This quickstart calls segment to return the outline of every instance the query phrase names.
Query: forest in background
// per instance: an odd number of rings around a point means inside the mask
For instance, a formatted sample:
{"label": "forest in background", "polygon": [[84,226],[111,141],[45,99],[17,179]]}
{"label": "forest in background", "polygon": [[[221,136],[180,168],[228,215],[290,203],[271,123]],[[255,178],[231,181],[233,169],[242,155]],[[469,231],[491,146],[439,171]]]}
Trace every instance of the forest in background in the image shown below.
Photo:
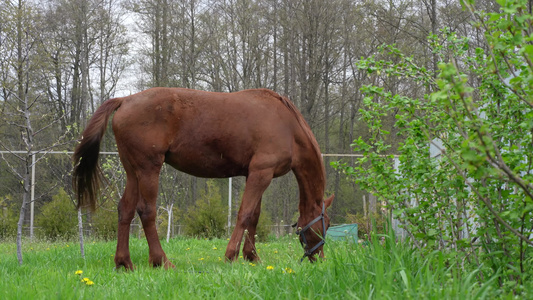
{"label": "forest in background", "polygon": [[[30,153],[38,151],[37,215],[41,206],[51,200],[61,186],[72,198],[69,173],[72,167],[68,156],[45,154],[49,151],[71,151],[87,120],[103,101],[156,86],[172,86],[226,92],[259,87],[272,89],[291,98],[299,108],[315,133],[323,153],[352,153],[351,145],[354,140],[372,134],[358,119],[363,96],[359,90],[364,84],[379,84],[394,92],[401,92],[414,98],[427,92],[427,87],[408,80],[358,68],[356,62],[375,53],[382,44],[394,44],[431,72],[437,73],[437,58],[427,38],[430,33],[439,35],[442,27],[468,38],[473,46],[486,48],[480,29],[473,26],[470,13],[464,11],[458,1],[425,1],[279,0],[189,1],[77,0],[19,1],[1,0],[0,5],[0,151],[23,150],[26,154],[3,154],[1,165],[0,205],[16,215],[30,188],[28,178],[32,162]],[[363,197],[369,198],[355,183],[329,167],[329,162],[339,157],[325,157],[328,180],[327,194],[336,193],[336,200],[329,213],[334,223],[353,222],[355,214],[363,212]],[[201,194],[209,193],[207,181],[166,170],[161,180],[161,207],[172,205],[183,215]],[[295,221],[297,190],[293,176],[286,176],[274,181],[265,196],[263,212],[275,223]],[[121,173],[117,157],[105,157],[103,166],[113,184],[103,193],[104,205],[112,211],[121,194]],[[488,12],[500,9],[494,1],[480,1],[475,5]],[[109,131],[101,151],[115,151],[114,139]],[[234,204],[238,200],[243,181],[237,178],[234,182]],[[227,181],[215,181],[224,201],[226,197]],[[382,118],[384,123],[392,133],[394,114]]]}

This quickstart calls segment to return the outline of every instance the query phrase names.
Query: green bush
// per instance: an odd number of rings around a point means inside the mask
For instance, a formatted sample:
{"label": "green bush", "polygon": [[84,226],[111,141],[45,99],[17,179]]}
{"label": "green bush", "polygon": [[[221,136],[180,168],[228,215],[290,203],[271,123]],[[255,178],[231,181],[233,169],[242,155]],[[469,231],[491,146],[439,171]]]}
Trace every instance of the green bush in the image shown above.
{"label": "green bush", "polygon": [[257,240],[258,241],[264,242],[268,240],[270,234],[272,233],[271,228],[272,223],[270,215],[266,209],[262,209],[262,210],[256,230]]}
{"label": "green bush", "polygon": [[40,230],[38,231],[41,236],[52,240],[63,239],[68,239],[77,235],[77,212],[75,209],[74,205],[69,198],[66,192],[61,188],[56,195],[53,196],[51,201],[43,205],[40,215],[36,219],[36,223]]}
{"label": "green bush", "polygon": [[[477,12],[472,1],[461,2],[475,18],[483,42],[460,36],[448,29],[430,37],[434,55],[439,60],[437,74],[427,69],[416,60],[393,46],[382,46],[376,55],[360,61],[357,66],[384,80],[403,80],[412,87],[389,90],[387,85],[363,87],[364,99],[360,118],[367,123],[371,136],[354,140],[354,150],[363,155],[352,165],[332,163],[341,169],[364,189],[378,196],[402,225],[414,245],[429,252],[447,250],[481,266],[478,278],[497,276],[499,287],[518,295],[523,289],[522,285],[533,278],[532,230],[533,226],[533,116],[533,46],[530,38],[533,27],[528,1],[498,1],[500,11],[493,13]],[[391,133],[383,126],[384,117],[395,116],[395,127],[402,139],[396,150],[386,137]],[[411,94],[413,90],[426,91],[424,95]],[[392,152],[398,155],[396,168],[394,158]],[[436,157],[430,159],[430,152]]]}
{"label": "green bush", "polygon": [[214,181],[210,180],[207,183],[207,191],[201,194],[193,207],[189,208],[188,213],[185,219],[185,233],[190,236],[202,237],[207,238],[222,237],[225,233],[226,213],[226,209],[222,203],[220,189],[216,186]]}
{"label": "green bush", "polygon": [[11,201],[11,196],[9,195],[0,199],[0,239],[4,239],[9,238],[16,236],[17,222],[17,216],[16,212],[13,208],[13,206],[9,204]]}
{"label": "green bush", "polygon": [[118,227],[117,214],[117,205],[112,201],[108,200],[101,204],[101,205],[92,216],[92,220],[91,225],[92,231],[95,237],[106,240],[111,240],[116,238],[117,234]]}

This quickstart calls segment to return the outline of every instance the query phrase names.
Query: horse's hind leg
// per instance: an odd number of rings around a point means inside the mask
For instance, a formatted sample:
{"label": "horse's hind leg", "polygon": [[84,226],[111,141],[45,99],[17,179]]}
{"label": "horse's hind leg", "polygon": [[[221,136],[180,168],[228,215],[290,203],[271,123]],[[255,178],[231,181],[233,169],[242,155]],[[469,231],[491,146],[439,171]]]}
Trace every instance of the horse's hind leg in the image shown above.
{"label": "horse's hind leg", "polygon": [[270,169],[264,169],[262,170],[250,171],[246,181],[246,184],[244,194],[238,214],[236,224],[226,250],[226,258],[232,261],[236,260],[239,254],[239,250],[242,238],[247,229],[247,234],[245,238],[245,245],[243,248],[243,254],[247,260],[257,260],[258,258],[257,254],[255,251],[255,237],[256,227],[260,212],[261,198],[263,193],[269,185],[273,177],[273,171]]}
{"label": "horse's hind leg", "polygon": [[133,270],[134,266],[130,258],[129,245],[130,224],[135,214],[135,207],[136,209],[138,195],[137,182],[136,178],[128,176],[125,191],[118,205],[118,233],[116,253],[114,259],[117,269],[123,267],[127,270]]}
{"label": "horse's hind leg", "polygon": [[155,223],[157,212],[156,204],[158,191],[159,170],[156,172],[152,172],[150,175],[144,174],[140,176],[139,181],[140,198],[137,204],[137,211],[140,217],[149,247],[149,262],[153,267],[164,266],[167,270],[169,267],[174,268],[174,266],[168,259],[161,246]]}

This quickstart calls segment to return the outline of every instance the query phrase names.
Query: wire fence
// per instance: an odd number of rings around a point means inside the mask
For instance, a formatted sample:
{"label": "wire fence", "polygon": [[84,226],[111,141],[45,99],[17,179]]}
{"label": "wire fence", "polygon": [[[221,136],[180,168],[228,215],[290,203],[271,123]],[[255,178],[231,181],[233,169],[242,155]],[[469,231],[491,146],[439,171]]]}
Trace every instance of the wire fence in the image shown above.
{"label": "wire fence", "polygon": [[[5,219],[8,210],[19,212],[24,189],[20,177],[29,174],[30,186],[28,212],[23,226],[25,235],[33,237],[40,228],[34,223],[39,217],[44,205],[52,200],[60,189],[64,190],[74,205],[75,201],[71,186],[72,152],[64,151],[51,151],[40,153],[29,153],[25,151],[0,151],[2,161],[0,161],[0,208],[5,212],[0,217]],[[209,179],[197,178],[177,171],[166,165],[161,170],[158,203],[158,223],[161,233],[166,233],[169,204],[173,203],[174,217],[171,221],[171,236],[184,235],[184,217],[191,206],[195,204],[196,200],[209,192]],[[362,205],[369,195],[361,190],[354,182],[329,166],[330,161],[343,161],[348,163],[361,155],[353,154],[323,154],[327,176],[327,193],[336,195],[334,204],[328,211],[334,225],[353,221],[350,217],[364,212]],[[266,214],[269,221],[267,226],[271,234],[278,236],[292,233],[293,229],[290,225],[297,219],[298,189],[294,176],[288,175],[273,180],[263,197],[262,214]],[[101,152],[100,164],[107,183],[100,193],[100,210],[108,211],[112,222],[116,222],[116,205],[121,196],[125,186],[125,173],[116,152]],[[227,228],[231,228],[236,216],[245,182],[241,176],[229,179],[215,179],[213,192],[226,205],[228,221]],[[132,221],[131,234],[141,236],[142,232],[140,221],[136,218]],[[86,233],[90,235],[92,230],[89,223],[85,228]]]}

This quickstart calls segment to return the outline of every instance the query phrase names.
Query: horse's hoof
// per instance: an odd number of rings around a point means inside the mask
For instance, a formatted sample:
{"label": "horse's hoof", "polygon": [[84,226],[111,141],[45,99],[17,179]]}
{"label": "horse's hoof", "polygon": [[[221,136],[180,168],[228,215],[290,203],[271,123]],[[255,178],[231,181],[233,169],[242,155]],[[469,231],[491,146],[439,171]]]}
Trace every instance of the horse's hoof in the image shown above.
{"label": "horse's hoof", "polygon": [[176,268],[174,264],[171,262],[167,260],[164,264],[165,271],[166,270],[170,269],[174,269]]}
{"label": "horse's hoof", "polygon": [[122,271],[127,272],[134,271],[135,267],[132,263],[131,266],[129,266],[125,264],[121,264],[114,267],[114,269],[115,271],[120,272]]}

